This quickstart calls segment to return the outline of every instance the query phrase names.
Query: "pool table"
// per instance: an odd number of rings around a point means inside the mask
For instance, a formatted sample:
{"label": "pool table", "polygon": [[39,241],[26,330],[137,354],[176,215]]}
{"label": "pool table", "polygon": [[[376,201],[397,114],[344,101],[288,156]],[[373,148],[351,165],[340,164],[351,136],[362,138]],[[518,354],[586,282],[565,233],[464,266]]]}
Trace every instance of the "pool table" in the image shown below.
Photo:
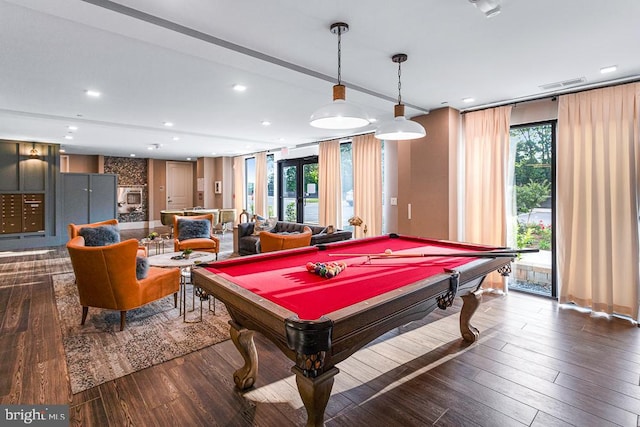
{"label": "pool table", "polygon": [[[394,328],[424,317],[437,307],[444,309],[451,305],[455,296],[461,296],[463,303],[460,319],[460,328],[463,339],[472,342],[478,338],[478,330],[468,323],[479,304],[481,283],[487,274],[496,270],[505,275],[509,273],[512,256],[468,257],[454,256],[459,253],[483,252],[500,248],[390,234],[388,235],[256,255],[217,262],[193,271],[195,285],[224,302],[231,317],[231,338],[246,363],[234,373],[234,381],[240,390],[253,386],[257,374],[258,356],[253,340],[254,331],[259,332],[277,345],[283,353],[295,363],[293,367],[299,392],[307,412],[309,426],[322,425],[325,410],[338,369],[334,366],[374,339]],[[348,267],[334,277],[326,278],[307,270],[306,263],[326,263],[341,261]]]}

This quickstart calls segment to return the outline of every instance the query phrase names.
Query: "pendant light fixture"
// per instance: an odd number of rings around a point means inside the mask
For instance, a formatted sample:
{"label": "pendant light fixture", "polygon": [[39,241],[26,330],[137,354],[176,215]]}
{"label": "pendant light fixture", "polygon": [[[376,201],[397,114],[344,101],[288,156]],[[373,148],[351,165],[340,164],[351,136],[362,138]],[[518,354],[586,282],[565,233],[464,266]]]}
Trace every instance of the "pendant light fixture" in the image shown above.
{"label": "pendant light fixture", "polygon": [[398,103],[394,108],[394,119],[392,120],[383,122],[377,129],[375,133],[376,138],[384,140],[409,140],[424,137],[426,132],[422,125],[414,121],[406,119],[404,113],[405,106],[402,104],[401,91],[401,64],[407,60],[407,55],[400,53],[392,56],[392,61],[398,64]]}
{"label": "pendant light fixture", "polygon": [[348,32],[349,26],[345,23],[339,22],[330,25],[330,31],[338,36],[338,80],[337,84],[333,86],[333,102],[318,109],[311,115],[310,122],[311,126],[326,129],[350,129],[359,128],[370,124],[367,114],[363,110],[356,106],[346,102],[346,88],[341,82],[341,34]]}

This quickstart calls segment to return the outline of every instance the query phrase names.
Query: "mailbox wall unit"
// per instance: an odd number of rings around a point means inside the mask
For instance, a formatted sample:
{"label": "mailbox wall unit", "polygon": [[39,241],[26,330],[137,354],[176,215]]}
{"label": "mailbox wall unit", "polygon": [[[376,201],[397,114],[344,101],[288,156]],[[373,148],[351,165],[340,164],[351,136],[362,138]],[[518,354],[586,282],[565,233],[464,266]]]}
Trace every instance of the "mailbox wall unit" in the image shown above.
{"label": "mailbox wall unit", "polygon": [[22,194],[10,193],[0,195],[0,199],[2,204],[2,220],[0,233],[4,234],[17,233],[28,233],[32,232],[45,233],[45,225],[44,194]]}
{"label": "mailbox wall unit", "polygon": [[0,140],[0,201],[1,205],[0,230],[0,250],[54,246],[62,243],[59,231],[60,218],[59,214],[60,204],[56,196],[59,195],[59,145],[38,142],[22,141]]}

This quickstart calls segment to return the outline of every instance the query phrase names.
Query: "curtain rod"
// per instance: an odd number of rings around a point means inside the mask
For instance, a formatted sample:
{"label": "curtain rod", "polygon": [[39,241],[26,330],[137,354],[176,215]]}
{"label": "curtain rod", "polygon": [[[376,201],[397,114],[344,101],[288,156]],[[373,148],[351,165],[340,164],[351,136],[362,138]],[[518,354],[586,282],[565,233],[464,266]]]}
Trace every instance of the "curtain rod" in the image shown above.
{"label": "curtain rod", "polygon": [[599,88],[615,86],[640,81],[640,74],[599,83],[595,83],[577,88],[562,90],[543,95],[539,95],[517,98],[507,101],[500,101],[469,108],[460,111],[461,114],[509,105],[517,106],[518,103],[530,102],[548,99],[552,99],[558,96],[563,95],[578,93]]}
{"label": "curtain rod", "polygon": [[316,145],[322,142],[334,140],[351,139],[355,137],[371,134],[375,134],[375,131],[366,131],[368,132],[364,132],[345,136],[337,137],[333,137],[319,140],[312,142],[296,145],[291,148],[302,148]]}

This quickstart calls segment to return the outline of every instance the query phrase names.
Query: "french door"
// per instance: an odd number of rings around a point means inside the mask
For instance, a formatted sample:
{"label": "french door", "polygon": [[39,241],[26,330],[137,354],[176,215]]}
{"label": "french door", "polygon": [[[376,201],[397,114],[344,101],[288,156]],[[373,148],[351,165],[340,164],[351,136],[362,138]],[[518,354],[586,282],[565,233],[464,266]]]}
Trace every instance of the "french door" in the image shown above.
{"label": "french door", "polygon": [[318,156],[312,156],[298,159],[290,159],[278,161],[278,215],[280,220],[300,223],[315,224],[319,224],[318,185]]}

